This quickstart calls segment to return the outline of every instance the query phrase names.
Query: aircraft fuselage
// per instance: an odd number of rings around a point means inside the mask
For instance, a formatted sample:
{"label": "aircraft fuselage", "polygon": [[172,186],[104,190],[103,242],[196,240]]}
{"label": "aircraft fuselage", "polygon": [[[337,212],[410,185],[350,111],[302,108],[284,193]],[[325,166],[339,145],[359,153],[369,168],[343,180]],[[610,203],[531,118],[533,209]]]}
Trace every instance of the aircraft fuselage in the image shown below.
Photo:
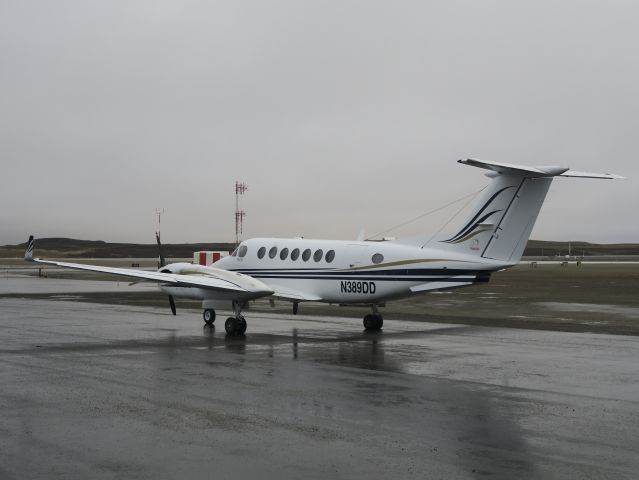
{"label": "aircraft fuselage", "polygon": [[479,257],[386,242],[267,238],[256,238],[242,242],[233,254],[216,262],[214,267],[242,273],[258,279],[275,289],[282,287],[307,294],[309,298],[318,297],[322,302],[345,304],[373,304],[409,296],[422,291],[460,287],[488,281],[489,272],[505,267],[499,262],[491,262]]}

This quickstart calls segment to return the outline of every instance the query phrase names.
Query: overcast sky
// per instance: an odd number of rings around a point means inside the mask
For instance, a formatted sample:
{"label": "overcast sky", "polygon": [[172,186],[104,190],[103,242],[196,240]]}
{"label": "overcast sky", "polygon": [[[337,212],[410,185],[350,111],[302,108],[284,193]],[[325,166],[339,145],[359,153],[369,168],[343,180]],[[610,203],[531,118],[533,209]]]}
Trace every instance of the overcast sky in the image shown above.
{"label": "overcast sky", "polygon": [[[154,241],[155,208],[163,208],[162,235],[165,242],[217,241],[234,239],[234,180],[246,181],[244,236],[297,236],[354,239],[362,228],[371,235],[480,189],[488,181],[481,170],[455,163],[465,157],[533,165],[563,165],[579,170],[611,172],[629,177],[626,181],[559,179],[553,183],[532,238],[608,242],[639,241],[639,132],[639,3],[635,1],[344,1],[12,1],[0,0],[0,244],[24,242],[28,234],[149,243]],[[398,236],[436,231],[455,211],[457,205],[390,233]]]}

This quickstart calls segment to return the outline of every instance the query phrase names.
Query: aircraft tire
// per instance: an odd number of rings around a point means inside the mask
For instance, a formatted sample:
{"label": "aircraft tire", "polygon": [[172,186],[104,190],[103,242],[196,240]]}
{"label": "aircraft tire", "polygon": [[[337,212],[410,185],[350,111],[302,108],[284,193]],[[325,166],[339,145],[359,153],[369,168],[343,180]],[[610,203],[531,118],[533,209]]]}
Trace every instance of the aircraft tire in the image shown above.
{"label": "aircraft tire", "polygon": [[374,315],[370,314],[368,314],[364,317],[363,322],[365,330],[370,331],[375,329],[375,324],[376,324]]}
{"label": "aircraft tire", "polygon": [[225,329],[227,334],[230,335],[234,335],[236,332],[236,321],[235,317],[228,317],[225,322]]}
{"label": "aircraft tire", "polygon": [[228,335],[243,335],[247,329],[247,325],[246,320],[242,317],[238,318],[234,317],[228,317],[225,323],[225,330]]}
{"label": "aircraft tire", "polygon": [[366,331],[377,331],[381,329],[383,324],[383,319],[381,315],[369,314],[364,317],[363,323]]}
{"label": "aircraft tire", "polygon": [[213,309],[205,309],[203,312],[203,317],[205,324],[210,325],[214,323],[216,316],[215,310]]}

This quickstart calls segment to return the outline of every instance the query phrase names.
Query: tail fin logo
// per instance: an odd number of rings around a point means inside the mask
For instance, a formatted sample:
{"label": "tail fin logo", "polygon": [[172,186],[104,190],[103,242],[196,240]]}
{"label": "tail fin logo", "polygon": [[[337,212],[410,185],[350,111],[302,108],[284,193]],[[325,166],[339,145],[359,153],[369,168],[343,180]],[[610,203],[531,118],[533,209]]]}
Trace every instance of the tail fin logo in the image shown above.
{"label": "tail fin logo", "polygon": [[26,251],[24,257],[24,259],[29,261],[33,259],[34,238],[33,234],[28,239]]}
{"label": "tail fin logo", "polygon": [[512,188],[516,188],[516,186],[509,186],[501,189],[494,193],[490,198],[468,223],[456,234],[450,238],[441,242],[447,243],[459,243],[469,239],[482,232],[487,230],[484,229],[476,230],[483,222],[496,213],[503,211],[502,209],[497,209],[489,212],[481,216],[488,207],[494,202],[497,197],[505,191]]}

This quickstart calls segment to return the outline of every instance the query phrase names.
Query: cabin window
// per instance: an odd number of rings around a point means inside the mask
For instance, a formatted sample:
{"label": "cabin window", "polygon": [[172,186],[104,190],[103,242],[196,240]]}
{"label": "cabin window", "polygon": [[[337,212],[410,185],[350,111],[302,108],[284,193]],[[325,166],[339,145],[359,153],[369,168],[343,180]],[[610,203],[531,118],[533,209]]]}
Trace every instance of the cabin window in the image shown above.
{"label": "cabin window", "polygon": [[329,250],[326,254],[325,259],[327,263],[331,263],[334,259],[335,255],[335,251],[333,250]]}
{"label": "cabin window", "polygon": [[292,250],[291,255],[291,260],[295,261],[298,259],[300,252],[301,251],[297,248],[296,248]]}
{"label": "cabin window", "polygon": [[309,260],[311,255],[311,250],[309,249],[305,249],[302,255],[302,260],[305,262]]}
{"label": "cabin window", "polygon": [[266,252],[266,248],[261,246],[257,253],[258,258],[261,259],[264,257]]}
{"label": "cabin window", "polygon": [[315,262],[319,262],[322,259],[323,253],[322,249],[317,249],[319,250],[316,250],[313,256]]}
{"label": "cabin window", "polygon": [[271,248],[269,251],[269,258],[273,259],[276,255],[278,250],[276,246],[272,247]]}
{"label": "cabin window", "polygon": [[383,262],[384,261],[384,257],[382,254],[378,253],[377,253],[372,256],[372,262],[375,264],[379,264]]}
{"label": "cabin window", "polygon": [[283,248],[280,253],[280,258],[281,260],[285,260],[288,256],[289,250],[288,248]]}
{"label": "cabin window", "polygon": [[238,257],[242,258],[243,257],[247,254],[248,247],[245,245],[239,246]]}

